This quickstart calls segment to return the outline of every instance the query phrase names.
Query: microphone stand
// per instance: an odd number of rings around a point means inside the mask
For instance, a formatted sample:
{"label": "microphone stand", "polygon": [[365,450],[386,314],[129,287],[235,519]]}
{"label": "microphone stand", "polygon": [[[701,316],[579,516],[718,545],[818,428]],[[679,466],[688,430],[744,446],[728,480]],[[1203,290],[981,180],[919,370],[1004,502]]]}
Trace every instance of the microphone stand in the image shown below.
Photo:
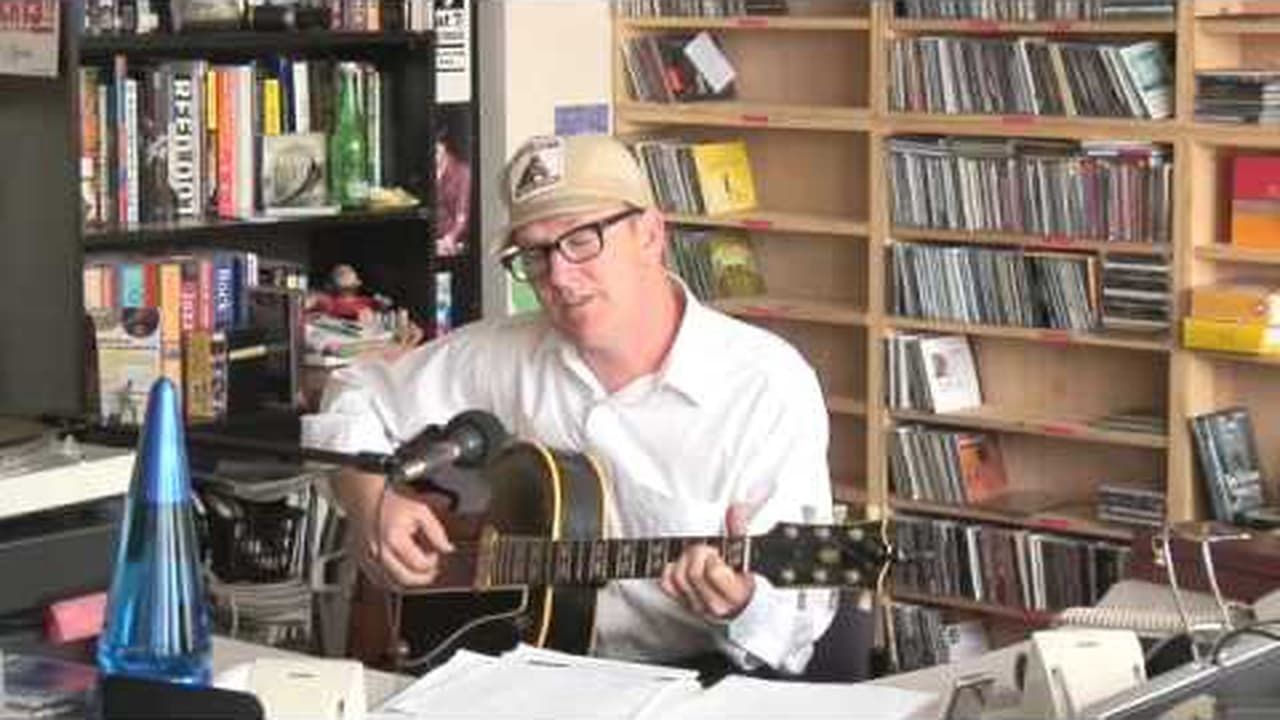
{"label": "microphone stand", "polygon": [[[450,510],[456,510],[461,500],[457,491],[441,486],[425,475],[408,481],[403,470],[416,459],[394,453],[390,454],[369,452],[346,453],[291,444],[189,430],[185,435],[189,449],[194,448],[210,451],[227,451],[299,462],[312,462],[382,475],[393,485],[407,485],[419,492],[437,494],[446,498]],[[88,423],[80,426],[80,432],[86,440],[109,445],[124,446],[136,445],[139,429],[127,426],[105,426]]]}

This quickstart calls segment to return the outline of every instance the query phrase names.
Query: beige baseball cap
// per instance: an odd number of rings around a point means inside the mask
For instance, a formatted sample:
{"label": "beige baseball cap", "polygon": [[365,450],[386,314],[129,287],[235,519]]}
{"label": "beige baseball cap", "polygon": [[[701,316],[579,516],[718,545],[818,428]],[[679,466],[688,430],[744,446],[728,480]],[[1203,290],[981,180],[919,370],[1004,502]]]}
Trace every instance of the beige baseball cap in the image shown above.
{"label": "beige baseball cap", "polygon": [[582,135],[578,136],[537,136],[526,141],[508,163],[503,178],[503,198],[509,213],[509,222],[492,241],[495,251],[507,246],[512,231],[530,223],[558,215],[590,211],[610,204],[621,203],[640,208],[649,208],[655,205],[648,179],[629,149],[615,137],[603,135]]}

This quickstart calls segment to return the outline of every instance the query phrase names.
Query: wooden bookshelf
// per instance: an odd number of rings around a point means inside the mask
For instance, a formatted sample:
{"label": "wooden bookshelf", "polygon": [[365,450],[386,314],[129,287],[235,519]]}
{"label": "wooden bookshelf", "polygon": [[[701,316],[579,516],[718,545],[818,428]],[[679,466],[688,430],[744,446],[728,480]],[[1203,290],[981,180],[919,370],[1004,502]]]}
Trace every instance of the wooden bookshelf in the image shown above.
{"label": "wooden bookshelf", "polygon": [[[638,103],[629,98],[620,49],[613,54],[618,134],[666,134],[691,139],[741,137],[747,141],[763,210],[723,218],[672,217],[683,224],[747,229],[764,260],[769,296],[725,304],[726,310],[800,342],[825,384],[832,421],[833,473],[837,494],[855,495],[886,516],[900,511],[1127,544],[1134,530],[1099,522],[1087,510],[1101,480],[1141,482],[1165,489],[1166,517],[1173,522],[1207,517],[1188,428],[1189,417],[1233,403],[1252,410],[1264,466],[1280,468],[1280,358],[1184,350],[1177,327],[1164,332],[1075,331],[948,322],[895,315],[890,248],[902,242],[1163,258],[1169,263],[1175,319],[1186,312],[1189,287],[1236,278],[1280,283],[1280,252],[1245,251],[1224,243],[1224,171],[1235,152],[1280,152],[1280,134],[1275,126],[1217,125],[1194,119],[1195,71],[1250,66],[1280,69],[1280,20],[1196,18],[1193,3],[1178,3],[1175,17],[1160,20],[1026,23],[893,18],[893,2],[851,3],[841,16],[818,10],[824,3],[801,2],[797,15],[763,18],[618,18],[614,48],[636,33],[711,31],[721,39],[739,75],[739,94],[733,102],[678,105]],[[888,139],[907,135],[1149,142],[1167,147],[1173,166],[1169,243],[1159,244],[1013,233],[967,232],[894,225]],[[1063,116],[939,114],[890,111],[891,39],[925,34],[976,37],[1048,37],[1064,41],[1123,42],[1152,39],[1168,44],[1174,66],[1174,115],[1164,120]],[[1060,491],[1077,511],[1052,510],[1032,515],[895,500],[889,470],[892,428],[900,421],[971,429],[999,436],[1012,490]],[[974,349],[986,405],[976,411],[936,414],[888,409],[885,338],[900,332],[967,335]],[[1096,426],[1092,419],[1145,406],[1164,419],[1168,433],[1117,431]],[[899,598],[1023,623],[1030,616],[1024,609],[901,594]],[[785,64],[769,45],[784,38],[788,54]],[[781,297],[804,302],[780,308]]]}

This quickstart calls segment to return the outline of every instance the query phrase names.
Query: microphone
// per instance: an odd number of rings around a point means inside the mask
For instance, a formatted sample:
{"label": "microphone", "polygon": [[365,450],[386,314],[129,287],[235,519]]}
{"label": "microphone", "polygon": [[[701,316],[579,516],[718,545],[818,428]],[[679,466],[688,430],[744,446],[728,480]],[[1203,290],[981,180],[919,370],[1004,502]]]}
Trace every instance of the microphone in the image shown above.
{"label": "microphone", "polygon": [[480,467],[489,461],[508,441],[509,435],[500,420],[492,414],[482,410],[468,410],[459,414],[449,421],[442,431],[438,426],[431,426],[396,450],[388,477],[392,484],[412,483],[445,466]]}

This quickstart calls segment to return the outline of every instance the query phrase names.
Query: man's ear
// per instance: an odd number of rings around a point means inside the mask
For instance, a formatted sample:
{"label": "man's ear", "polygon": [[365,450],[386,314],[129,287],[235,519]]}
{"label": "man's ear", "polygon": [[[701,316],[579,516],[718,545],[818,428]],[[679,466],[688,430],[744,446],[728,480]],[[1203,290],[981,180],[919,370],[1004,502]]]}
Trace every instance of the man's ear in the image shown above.
{"label": "man's ear", "polygon": [[663,264],[668,238],[668,231],[665,217],[659,209],[650,208],[635,219],[641,232],[637,233],[641,239],[641,250],[646,258],[658,264]]}

